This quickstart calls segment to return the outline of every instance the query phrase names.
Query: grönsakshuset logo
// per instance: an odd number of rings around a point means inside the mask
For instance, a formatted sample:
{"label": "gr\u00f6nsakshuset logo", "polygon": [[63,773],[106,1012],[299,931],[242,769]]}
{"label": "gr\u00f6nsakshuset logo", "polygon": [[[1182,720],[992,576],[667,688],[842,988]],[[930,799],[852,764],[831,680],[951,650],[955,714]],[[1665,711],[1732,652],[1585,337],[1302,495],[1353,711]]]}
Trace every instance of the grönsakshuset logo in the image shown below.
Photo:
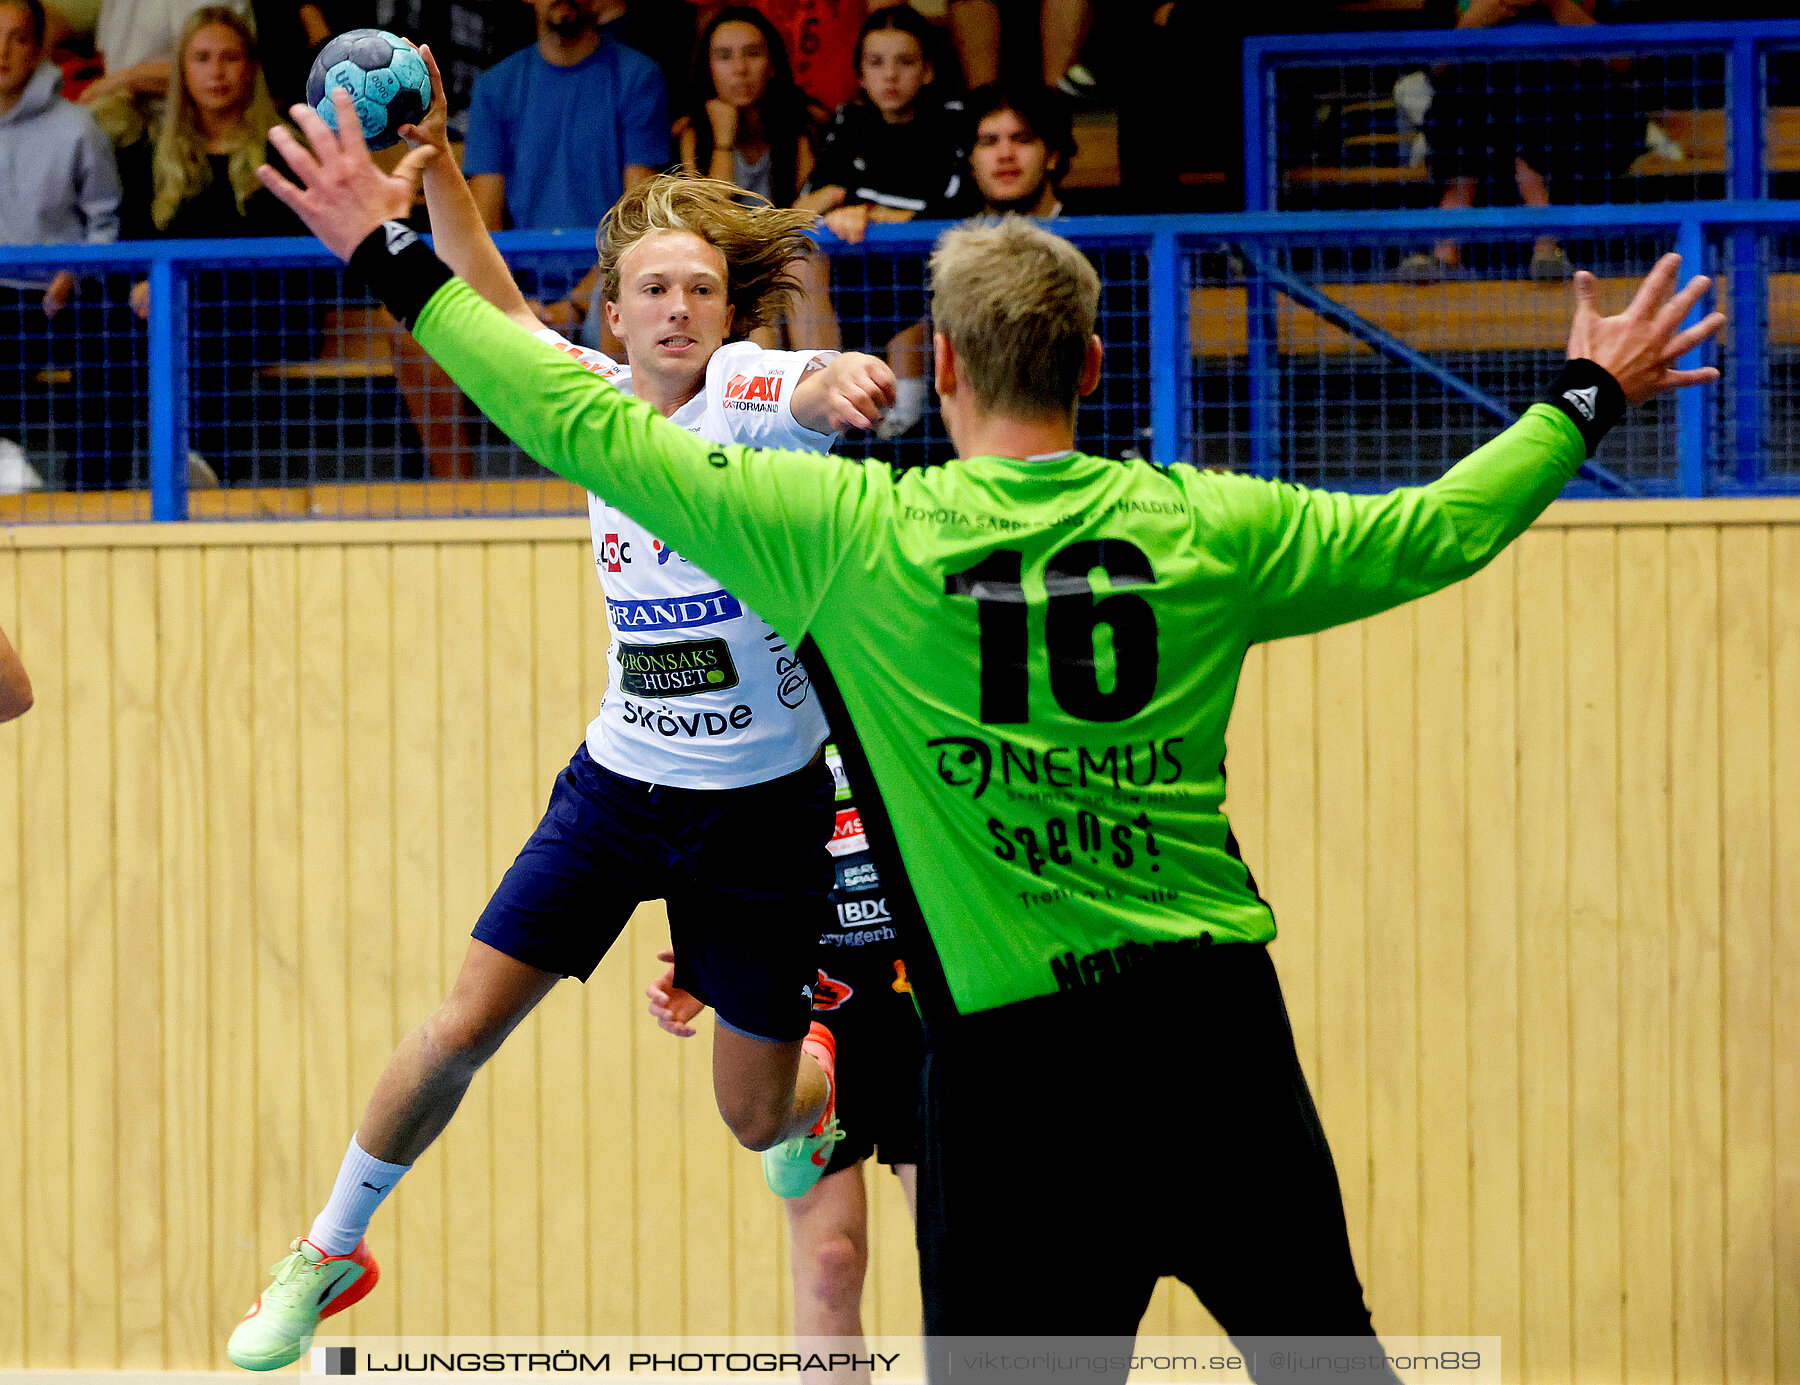
{"label": "gr\u00f6nsakshuset logo", "polygon": [[1054,746],[1044,750],[1020,746],[1003,739],[992,742],[980,737],[952,736],[928,740],[925,747],[939,752],[935,771],[942,782],[953,788],[971,790],[971,799],[980,799],[997,775],[1006,787],[1020,785],[1082,790],[1108,785],[1115,790],[1178,783],[1184,768],[1175,750],[1186,737],[1115,744],[1096,749],[1086,746]]}

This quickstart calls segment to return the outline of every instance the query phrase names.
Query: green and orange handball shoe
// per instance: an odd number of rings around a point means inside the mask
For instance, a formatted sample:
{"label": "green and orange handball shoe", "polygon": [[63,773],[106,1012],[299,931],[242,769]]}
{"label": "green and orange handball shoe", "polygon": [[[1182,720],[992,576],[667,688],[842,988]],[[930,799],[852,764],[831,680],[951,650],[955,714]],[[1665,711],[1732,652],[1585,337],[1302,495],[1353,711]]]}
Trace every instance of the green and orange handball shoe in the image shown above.
{"label": "green and orange handball shoe", "polygon": [[814,1020],[802,1045],[803,1052],[812,1056],[824,1071],[828,1085],[827,1101],[818,1120],[810,1130],[761,1153],[766,1183],[777,1195],[789,1199],[803,1197],[817,1185],[831,1159],[834,1145],[844,1138],[835,1114],[835,1037],[824,1025]]}
{"label": "green and orange handball shoe", "polygon": [[304,1237],[291,1242],[291,1253],[269,1271],[274,1277],[233,1332],[226,1351],[232,1363],[247,1370],[273,1370],[291,1364],[308,1350],[319,1321],[351,1307],[374,1289],[379,1277],[379,1267],[362,1240],[348,1255],[329,1256]]}

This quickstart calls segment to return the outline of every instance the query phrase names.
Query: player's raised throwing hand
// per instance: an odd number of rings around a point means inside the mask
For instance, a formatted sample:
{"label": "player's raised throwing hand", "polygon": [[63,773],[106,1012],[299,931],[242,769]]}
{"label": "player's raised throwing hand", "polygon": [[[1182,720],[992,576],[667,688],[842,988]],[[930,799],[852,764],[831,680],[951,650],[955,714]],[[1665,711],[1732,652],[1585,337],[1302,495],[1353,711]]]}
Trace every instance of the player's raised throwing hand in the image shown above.
{"label": "player's raised throwing hand", "polygon": [[391,175],[383,172],[370,158],[350,96],[341,88],[333,92],[339,130],[334,133],[317,113],[303,103],[290,107],[290,115],[312,144],[310,151],[283,126],[270,131],[270,139],[304,186],[297,186],[265,164],[257,169],[259,180],[297,215],[339,259],[348,262],[360,242],[386,221],[404,219],[411,211],[425,169],[440,153],[429,145],[410,150]]}
{"label": "player's raised throwing hand", "polygon": [[797,421],[816,432],[835,433],[851,429],[873,429],[896,401],[896,382],[892,369],[878,357],[851,351],[834,358],[827,366],[807,376],[796,390],[791,406]]}
{"label": "player's raised throwing hand", "polygon": [[1636,404],[1667,390],[1716,381],[1721,373],[1714,367],[1679,370],[1672,363],[1717,334],[1726,318],[1717,311],[1685,330],[1678,330],[1683,320],[1713,285],[1708,276],[1696,276],[1671,298],[1681,263],[1680,255],[1664,254],[1642,284],[1629,306],[1619,314],[1603,318],[1599,311],[1597,279],[1585,270],[1574,277],[1576,305],[1568,346],[1568,358],[1592,360],[1615,377],[1628,403]]}

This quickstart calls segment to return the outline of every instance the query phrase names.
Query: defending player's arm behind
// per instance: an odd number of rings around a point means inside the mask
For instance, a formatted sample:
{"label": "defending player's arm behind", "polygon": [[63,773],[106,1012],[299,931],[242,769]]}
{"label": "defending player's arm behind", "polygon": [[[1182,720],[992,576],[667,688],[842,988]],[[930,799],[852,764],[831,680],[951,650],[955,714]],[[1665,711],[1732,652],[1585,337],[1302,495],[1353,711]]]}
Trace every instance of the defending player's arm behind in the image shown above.
{"label": "defending player's arm behind", "polygon": [[1260,642],[1309,633],[1369,616],[1440,589],[1477,572],[1518,536],[1574,476],[1587,452],[1579,429],[1558,410],[1541,404],[1431,484],[1377,495],[1354,495],[1268,482],[1236,475],[1209,475],[1215,522],[1227,527],[1241,552],[1252,641]]}
{"label": "defending player's arm behind", "polygon": [[[556,348],[522,335],[468,287],[453,280],[431,294],[413,329],[419,340],[488,416],[537,461],[641,518],[680,551],[688,552],[791,640],[804,636],[857,536],[882,532],[868,506],[891,510],[894,493],[886,466],[813,455],[708,445],[613,389]],[[1586,452],[1580,431],[1555,409],[1541,406],[1430,485],[1377,496],[1351,496],[1233,476],[1193,477],[1210,496],[1199,522],[1226,526],[1240,554],[1254,640],[1268,640],[1348,622],[1435,591],[1478,570],[1529,524],[1571,478]]]}

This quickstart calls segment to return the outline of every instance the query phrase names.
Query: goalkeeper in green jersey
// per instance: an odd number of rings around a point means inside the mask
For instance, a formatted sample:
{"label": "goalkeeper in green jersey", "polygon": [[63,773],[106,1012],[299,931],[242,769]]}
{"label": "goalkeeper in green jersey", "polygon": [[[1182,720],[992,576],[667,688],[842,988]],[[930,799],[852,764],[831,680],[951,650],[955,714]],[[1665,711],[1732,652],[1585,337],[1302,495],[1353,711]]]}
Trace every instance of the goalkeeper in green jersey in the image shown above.
{"label": "goalkeeper in green jersey", "polygon": [[[1038,226],[1016,219],[947,233],[931,261],[936,389],[961,461],[925,470],[710,444],[674,426],[491,309],[395,221],[411,206],[421,155],[383,176],[368,159],[347,106],[334,136],[310,110],[293,109],[315,152],[279,129],[271,137],[305,188],[264,169],[261,176],[378,294],[477,404],[534,458],[615,504],[704,566],[804,652],[828,706],[895,916],[912,921],[902,945],[927,1032],[918,1231],[929,1334],[1132,1334],[1160,1274],[1180,1276],[1234,1337],[1372,1333],[1353,1262],[1334,1168],[1297,1059],[1267,946],[1276,930],[1222,815],[1224,734],[1247,647],[1357,619],[1439,589],[1480,569],[1549,505],[1627,404],[1717,375],[1670,364],[1716,334],[1722,317],[1680,326],[1710,286],[1703,277],[1674,292],[1680,262],[1665,256],[1623,314],[1601,318],[1592,276],[1578,276],[1568,366],[1544,402],[1432,484],[1376,496],[1341,495],[1193,468],[1115,462],[1072,451],[1075,402],[1100,376],[1096,273],[1077,249]],[[1258,1382],[1312,1378],[1264,1352],[1251,1368]],[[1333,1379],[1392,1380],[1375,1351],[1363,1374]]]}

